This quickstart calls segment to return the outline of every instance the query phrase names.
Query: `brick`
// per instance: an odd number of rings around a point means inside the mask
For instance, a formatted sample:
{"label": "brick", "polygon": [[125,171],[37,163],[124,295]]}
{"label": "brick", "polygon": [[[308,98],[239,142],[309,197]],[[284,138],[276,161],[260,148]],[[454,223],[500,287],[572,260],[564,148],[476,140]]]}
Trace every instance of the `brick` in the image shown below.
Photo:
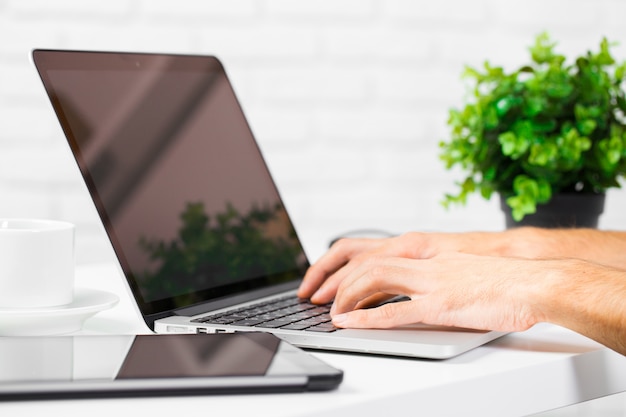
{"label": "brick", "polygon": [[308,28],[277,24],[273,25],[263,25],[255,21],[254,23],[237,27],[233,25],[222,27],[210,25],[197,29],[199,46],[202,51],[226,57],[242,59],[255,59],[266,63],[278,60],[290,62],[305,58],[314,58],[318,51],[318,42],[317,37],[313,30]]}
{"label": "brick", "polygon": [[123,27],[112,30],[107,25],[92,27],[74,27],[71,32],[65,29],[60,30],[61,35],[65,40],[63,48],[85,50],[105,50],[137,52],[190,53],[196,52],[193,47],[192,37],[188,30],[178,28],[170,26],[162,26],[155,24],[138,24]]}
{"label": "brick", "polygon": [[274,102],[305,102],[312,103],[321,102],[328,104],[338,101],[360,102],[368,98],[368,89],[370,82],[368,74],[350,69],[330,68],[322,68],[307,66],[289,66],[285,68],[274,68],[267,70],[261,70],[254,74],[256,85],[256,90],[261,99]]}
{"label": "brick", "polygon": [[40,184],[25,183],[20,181],[16,181],[15,177],[5,175],[0,172],[0,217],[23,217],[46,218],[50,217],[51,196],[43,192]]}
{"label": "brick", "polygon": [[102,233],[96,233],[90,228],[85,230],[85,226],[78,224],[76,231],[76,264],[83,264],[109,262],[116,262],[117,260],[106,235]]}
{"label": "brick", "polygon": [[315,128],[315,121],[309,112],[278,106],[271,106],[260,105],[256,106],[249,106],[246,113],[253,132],[258,141],[262,144],[278,144],[278,146],[302,146],[307,139],[311,139]]}
{"label": "brick", "polygon": [[458,69],[452,70],[445,66],[421,69],[411,68],[390,69],[377,76],[375,87],[377,96],[389,100],[405,102],[440,103],[447,103],[460,97],[464,91],[464,87],[460,81]]}
{"label": "brick", "polygon": [[372,17],[376,10],[376,3],[372,0],[317,0],[313,2],[300,2],[289,0],[267,0],[266,9],[268,13],[271,17],[282,17],[312,19],[317,19],[322,18],[333,21],[339,19],[343,20],[348,19],[360,19]]}
{"label": "brick", "polygon": [[168,19],[183,19],[194,20],[205,19],[242,18],[255,16],[260,12],[261,4],[258,0],[231,0],[227,1],[215,0],[179,0],[174,4],[168,0],[142,0],[139,4],[139,9],[141,14],[149,17],[155,16],[164,17]]}
{"label": "brick", "polygon": [[587,27],[600,22],[600,10],[596,2],[591,2],[584,0],[552,0],[548,1],[540,0],[527,0],[522,4],[517,2],[501,1],[496,1],[491,4],[491,18],[503,25],[515,24],[525,26],[529,25],[540,28],[553,27],[567,27],[579,29]]}
{"label": "brick", "polygon": [[37,73],[33,65],[28,62],[25,55],[19,61],[11,61],[10,63],[0,66],[0,96],[24,99],[26,97],[30,99],[36,98],[42,106],[46,101],[41,99],[46,98],[45,90]]}
{"label": "brick", "polygon": [[[607,1],[599,2],[598,6],[602,17],[605,23],[605,34],[611,38],[619,39],[623,39],[626,33],[626,28],[624,28],[623,16],[626,14],[626,5],[623,1],[615,0],[613,1]],[[621,36],[614,36],[610,33],[618,34]]]}
{"label": "brick", "polygon": [[432,35],[416,29],[403,27],[398,28],[388,25],[375,26],[365,25],[358,26],[336,26],[323,31],[323,50],[332,58],[342,62],[358,59],[374,64],[383,65],[388,62],[417,60],[423,62],[435,53],[436,37]]}
{"label": "brick", "polygon": [[4,61],[14,65],[21,65],[25,67],[31,65],[30,60],[30,53],[33,48],[58,47],[60,40],[58,34],[59,30],[53,22],[43,22],[35,19],[13,18],[12,15],[6,15],[0,14],[0,39],[6,40],[0,43],[0,56]]}
{"label": "brick", "polygon": [[367,107],[350,107],[346,106],[336,109],[324,109],[319,116],[319,134],[332,143],[340,142],[345,143],[379,143],[383,140],[385,144],[398,143],[405,146],[414,142],[425,135],[425,125],[420,123],[421,117],[409,106],[400,106],[396,108],[391,108],[381,105],[374,105]]}
{"label": "brick", "polygon": [[52,17],[59,18],[72,18],[78,16],[84,17],[89,16],[96,18],[101,18],[107,16],[118,16],[128,14],[132,9],[133,2],[129,0],[99,1],[67,0],[57,0],[53,1],[41,0],[5,0],[7,10],[19,16]]}
{"label": "brick", "polygon": [[[4,113],[2,119],[2,126],[3,130],[0,134],[0,140],[23,140],[37,142],[52,135],[63,134],[51,106],[43,102],[20,101],[8,96],[7,98],[9,106]],[[42,96],[41,101],[46,100]]]}
{"label": "brick", "polygon": [[427,222],[422,220],[420,229],[426,231],[436,231],[451,232],[484,230],[485,231],[498,231],[504,229],[504,216],[495,198],[486,201],[476,196],[472,196],[468,201],[467,206],[455,206],[451,207],[447,210],[440,206],[432,206],[432,210],[422,219],[429,219]]}
{"label": "brick", "polygon": [[528,63],[529,56],[528,47],[533,43],[534,35],[528,35],[511,34],[507,36],[498,36],[492,33],[465,33],[452,32],[439,35],[437,42],[437,58],[456,69],[458,75],[453,80],[459,81],[465,65],[481,68],[487,59],[493,66],[503,66],[508,72]]}
{"label": "brick", "polygon": [[100,222],[98,215],[93,202],[83,181],[78,172],[73,182],[64,184],[56,185],[50,188],[54,193],[54,197],[52,210],[57,217],[71,221],[77,224],[84,225],[84,228],[94,229],[94,233],[98,231]]}
{"label": "brick", "polygon": [[266,157],[268,165],[276,177],[277,182],[284,183],[293,183],[297,185],[322,184],[329,182],[358,182],[369,174],[367,156],[355,151],[352,147],[343,147],[333,146],[324,148],[318,147],[309,150],[305,153],[268,153]]}
{"label": "brick", "polygon": [[441,178],[444,167],[438,156],[439,148],[432,146],[424,145],[408,151],[402,152],[392,148],[387,150],[383,148],[378,151],[374,157],[373,168],[375,177],[382,180],[415,182],[430,176],[432,178],[429,182],[429,186],[437,186],[441,183],[437,179]]}
{"label": "brick", "polygon": [[382,3],[383,9],[383,14],[398,20],[415,20],[427,22],[466,22],[471,24],[482,23],[486,21],[489,16],[490,5],[484,0],[463,1],[461,0],[443,0],[427,2],[407,0],[387,0]]}
{"label": "brick", "polygon": [[428,213],[426,207],[437,205],[437,201],[426,201],[427,196],[417,183],[414,188],[390,188],[388,184],[382,183],[377,185],[369,183],[360,188],[356,188],[333,190],[324,193],[324,198],[313,199],[311,218],[318,219],[317,223],[324,228],[326,224],[335,229],[332,233],[328,233],[327,239],[348,231],[376,229],[393,233],[400,233],[417,228],[419,223],[418,219]]}
{"label": "brick", "polygon": [[64,144],[60,143],[49,146],[41,146],[37,147],[29,146],[27,143],[21,142],[21,146],[10,149],[5,149],[0,155],[0,178],[8,178],[15,182],[40,183],[46,187],[50,184],[72,183],[76,181],[77,169],[68,150],[64,148]]}

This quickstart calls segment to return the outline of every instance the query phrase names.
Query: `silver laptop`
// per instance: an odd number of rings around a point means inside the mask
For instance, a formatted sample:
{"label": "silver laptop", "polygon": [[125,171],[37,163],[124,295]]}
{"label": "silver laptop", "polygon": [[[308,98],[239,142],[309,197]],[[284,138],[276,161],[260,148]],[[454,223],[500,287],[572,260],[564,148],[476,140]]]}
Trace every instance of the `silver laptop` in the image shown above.
{"label": "silver laptop", "polygon": [[271,332],[299,347],[328,350],[428,358],[449,358],[491,341],[503,333],[416,325],[389,330],[335,329],[330,322],[327,306],[314,306],[294,296],[309,262],[221,63],[213,56],[46,50],[34,50],[33,59],[135,299],[146,323],[157,333],[210,333],[248,331]]}

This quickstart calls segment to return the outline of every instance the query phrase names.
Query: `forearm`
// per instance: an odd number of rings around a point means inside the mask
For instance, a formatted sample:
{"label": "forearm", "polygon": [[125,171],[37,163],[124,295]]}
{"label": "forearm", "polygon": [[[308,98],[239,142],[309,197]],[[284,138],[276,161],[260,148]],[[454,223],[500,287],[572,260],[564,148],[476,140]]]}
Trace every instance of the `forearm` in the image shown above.
{"label": "forearm", "polygon": [[626,354],[626,270],[579,260],[557,260],[546,276],[545,287],[534,293],[535,310],[540,321],[549,322],[566,327],[595,340],[622,354]]}
{"label": "forearm", "polygon": [[626,269],[626,232],[614,231],[603,231],[592,229],[544,229],[524,227],[524,228],[511,229],[501,234],[494,234],[491,245],[495,254],[506,256],[516,256],[532,258],[572,258],[583,259],[619,268]]}

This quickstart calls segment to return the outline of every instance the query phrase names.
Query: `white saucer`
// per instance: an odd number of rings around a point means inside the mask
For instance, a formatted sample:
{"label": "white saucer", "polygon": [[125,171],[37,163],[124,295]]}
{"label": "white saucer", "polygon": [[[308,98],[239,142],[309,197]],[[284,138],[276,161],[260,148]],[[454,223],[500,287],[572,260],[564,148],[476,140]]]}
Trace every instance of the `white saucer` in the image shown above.
{"label": "white saucer", "polygon": [[32,309],[0,309],[0,336],[17,336],[50,335],[69,333],[80,330],[85,320],[101,311],[112,307],[119,302],[119,298],[114,294],[98,290],[83,288],[76,288],[73,302],[67,305]]}

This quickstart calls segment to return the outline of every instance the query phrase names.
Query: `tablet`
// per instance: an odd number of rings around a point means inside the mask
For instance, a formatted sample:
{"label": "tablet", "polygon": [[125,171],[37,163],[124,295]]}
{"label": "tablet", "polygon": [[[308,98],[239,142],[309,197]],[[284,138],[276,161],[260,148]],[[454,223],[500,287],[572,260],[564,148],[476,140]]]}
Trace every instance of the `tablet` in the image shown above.
{"label": "tablet", "polygon": [[270,334],[253,332],[249,333],[219,334],[122,335],[110,336],[83,335],[40,337],[0,337],[0,401],[67,398],[226,394],[322,391],[335,389],[342,380],[343,372],[330,366],[312,355]]}

